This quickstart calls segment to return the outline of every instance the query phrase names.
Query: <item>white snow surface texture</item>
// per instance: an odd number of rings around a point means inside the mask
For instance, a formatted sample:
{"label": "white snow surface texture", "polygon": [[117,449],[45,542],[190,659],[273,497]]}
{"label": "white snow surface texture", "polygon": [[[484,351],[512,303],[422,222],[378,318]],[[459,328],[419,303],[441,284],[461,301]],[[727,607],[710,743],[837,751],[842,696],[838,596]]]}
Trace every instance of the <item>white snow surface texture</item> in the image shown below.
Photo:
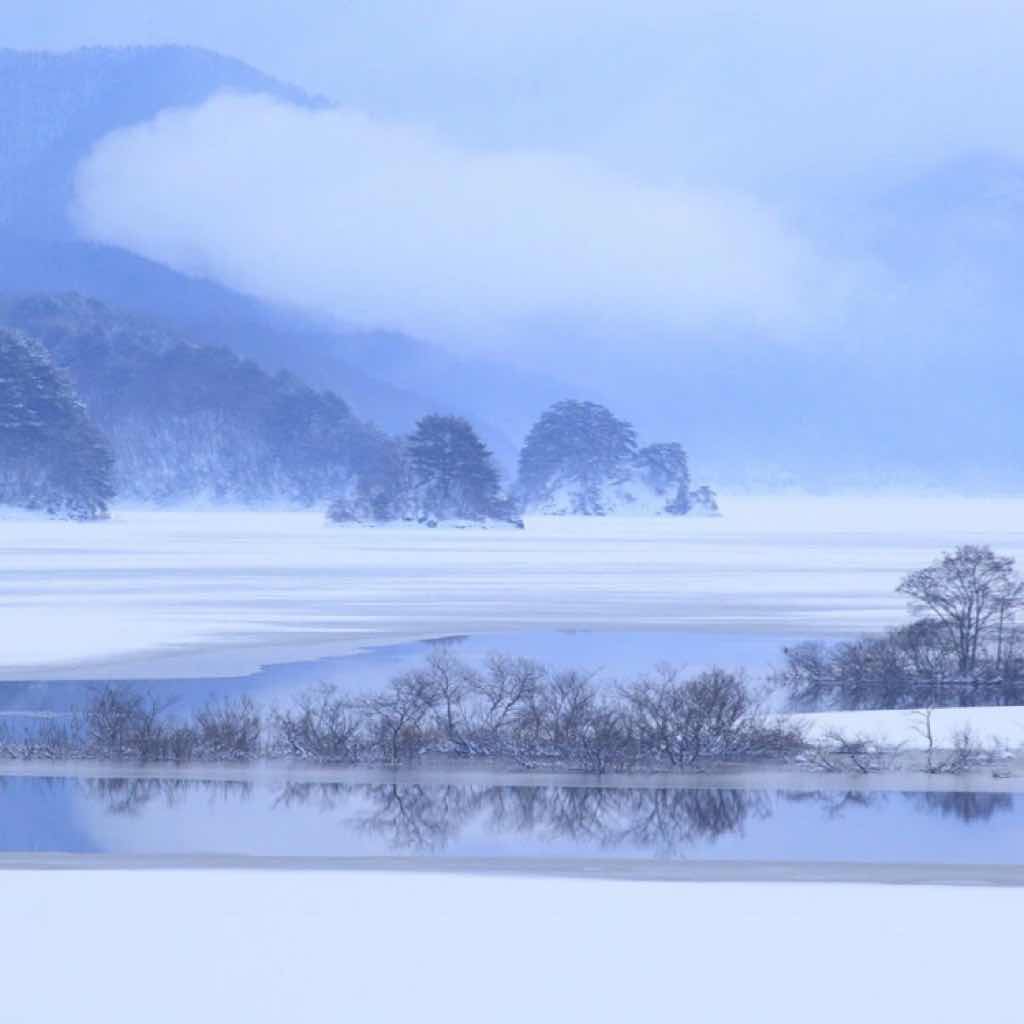
{"label": "white snow surface texture", "polygon": [[[900,745],[909,750],[926,750],[927,746],[921,713],[910,710],[862,710],[860,711],[812,712],[787,716],[807,726],[808,739],[820,739],[830,734],[837,734],[848,739],[866,738],[886,746]],[[975,741],[983,745],[997,745],[1013,750],[1024,748],[1024,707],[1001,707],[937,708],[932,713],[932,733],[935,746],[939,748],[952,748],[956,733],[967,728]]]}
{"label": "white snow surface texture", "polygon": [[200,650],[237,651],[222,675],[252,671],[261,664],[346,652],[368,643],[450,634],[573,628],[700,630],[846,636],[903,621],[907,610],[894,589],[902,574],[961,542],[985,542],[1010,555],[1024,556],[1024,501],[1017,500],[800,498],[724,498],[725,517],[532,517],[524,530],[327,525],[322,510],[117,507],[108,523],[74,524],[8,513],[0,517],[0,610],[3,626],[0,674],[10,679],[60,674],[70,666],[88,666],[91,673],[136,659],[124,672],[132,676],[146,658]]}
{"label": "white snow surface texture", "polygon": [[165,1024],[188,1022],[390,1021],[566,1024],[573,1021],[725,1024],[893,1021],[953,1022],[1015,1019],[1019,996],[1017,935],[1024,910],[1024,889],[793,884],[658,883],[386,874],[198,870],[194,871],[2,872],[0,888],[6,934],[2,1020],[7,1024],[52,1024],[59,1021]]}

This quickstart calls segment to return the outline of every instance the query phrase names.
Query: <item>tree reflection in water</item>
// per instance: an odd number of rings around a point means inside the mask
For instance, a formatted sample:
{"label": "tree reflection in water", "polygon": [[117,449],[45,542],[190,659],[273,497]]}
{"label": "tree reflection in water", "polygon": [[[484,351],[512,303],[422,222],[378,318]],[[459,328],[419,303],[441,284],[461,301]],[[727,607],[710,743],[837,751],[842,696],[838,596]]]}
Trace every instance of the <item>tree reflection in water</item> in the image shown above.
{"label": "tree reflection in water", "polygon": [[953,817],[962,822],[969,823],[991,820],[995,815],[1012,811],[1014,804],[1013,795],[1004,793],[966,792],[929,792],[920,794],[909,794],[911,800],[921,809],[947,817]]}
{"label": "tree reflection in water", "polygon": [[196,795],[201,795],[211,803],[241,802],[251,798],[254,788],[252,782],[200,781],[177,779],[133,778],[97,778],[77,780],[79,788],[91,799],[101,803],[107,812],[114,815],[135,816],[148,805],[160,802],[167,808],[182,806]]}
{"label": "tree reflection in water", "polygon": [[[694,843],[713,841],[728,835],[742,835],[749,821],[771,819],[780,802],[812,804],[829,820],[881,805],[901,795],[916,812],[953,817],[964,823],[983,822],[1014,809],[1013,795],[989,793],[893,793],[861,791],[772,792],[763,790],[546,786],[497,786],[405,783],[363,784],[289,782],[273,790],[270,813],[308,806],[337,817],[351,830],[380,838],[396,851],[431,853],[441,852],[471,831],[545,842],[561,841],[602,850],[633,849],[664,857],[682,855]],[[135,815],[156,802],[173,809],[199,797],[214,805],[250,801],[256,791],[255,783],[129,778],[75,780],[76,789],[114,815]]]}

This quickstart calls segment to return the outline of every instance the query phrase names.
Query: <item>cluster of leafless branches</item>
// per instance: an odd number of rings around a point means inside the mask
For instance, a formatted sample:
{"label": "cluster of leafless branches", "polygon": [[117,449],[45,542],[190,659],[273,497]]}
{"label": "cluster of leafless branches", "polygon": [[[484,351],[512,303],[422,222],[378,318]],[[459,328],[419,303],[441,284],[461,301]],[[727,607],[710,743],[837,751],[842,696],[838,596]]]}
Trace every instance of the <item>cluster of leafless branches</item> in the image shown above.
{"label": "cluster of leafless branches", "polygon": [[838,731],[830,731],[813,743],[809,743],[801,758],[804,763],[813,768],[824,771],[846,774],[866,774],[891,770],[897,767],[902,750],[901,746],[887,746],[865,735],[847,736]]}
{"label": "cluster of leafless branches", "polygon": [[838,730],[829,731],[807,745],[800,758],[803,763],[818,770],[848,774],[865,774],[893,770],[911,763],[929,774],[960,774],[991,763],[1006,752],[995,742],[983,743],[967,725],[956,731],[944,745],[937,744],[933,724],[934,707],[913,710],[914,721],[913,728],[925,742],[922,756],[905,751],[905,744],[891,745],[865,734],[848,735]]}
{"label": "cluster of leafless branches", "polygon": [[1024,703],[1024,632],[1015,619],[1024,602],[1024,582],[1016,571],[1013,558],[998,555],[986,546],[965,545],[905,577],[896,590],[907,598],[915,620],[884,633],[831,644],[808,642],[784,650],[785,664],[776,681],[788,691],[791,707],[797,710],[878,708],[918,708],[928,706],[1015,705]]}
{"label": "cluster of leafless branches", "polygon": [[576,670],[556,671],[529,659],[493,654],[482,669],[471,667],[443,645],[434,650],[421,668],[401,674],[380,692],[361,696],[347,695],[328,685],[305,693],[288,706],[263,709],[248,697],[212,703],[188,716],[177,715],[170,703],[132,689],[109,686],[94,692],[83,709],[65,718],[51,720],[23,738],[0,738],[0,752],[13,757],[90,758],[149,761],[244,760],[273,757],[341,764],[406,764],[428,756],[487,759],[524,766],[553,766],[599,773],[637,769],[684,769],[719,760],[785,757],[801,748],[803,738],[795,728],[767,715],[742,679],[717,668],[689,678],[668,666],[620,688],[599,688],[592,675]]}
{"label": "cluster of leafless branches", "polygon": [[63,759],[92,758],[115,761],[128,760],[147,762],[167,761],[184,762],[194,760],[241,761],[255,759],[263,754],[265,735],[263,713],[249,697],[211,702],[188,718],[173,714],[174,701],[127,687],[110,685],[93,690],[84,706],[69,714],[45,719],[34,729],[24,728],[15,733],[9,728],[0,733],[0,757],[27,759]]}

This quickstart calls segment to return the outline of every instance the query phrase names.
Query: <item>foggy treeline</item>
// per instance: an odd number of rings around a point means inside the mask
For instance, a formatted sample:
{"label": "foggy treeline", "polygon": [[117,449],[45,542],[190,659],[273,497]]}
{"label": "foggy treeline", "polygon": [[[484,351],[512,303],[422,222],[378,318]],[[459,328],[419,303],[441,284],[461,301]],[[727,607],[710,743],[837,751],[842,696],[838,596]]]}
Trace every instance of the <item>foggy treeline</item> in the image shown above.
{"label": "foggy treeline", "polygon": [[519,521],[523,511],[602,515],[627,506],[673,515],[716,512],[715,495],[706,487],[691,488],[688,455],[678,442],[639,446],[634,428],[597,404],[572,400],[557,402],[539,417],[521,452],[517,481],[505,481],[493,453],[467,418],[448,414],[422,415],[411,432],[391,435],[357,416],[345,399],[331,390],[318,390],[288,372],[271,373],[223,346],[197,343],[190,335],[156,326],[77,294],[32,296],[0,302],[0,502],[80,519],[103,518],[113,497],[164,503],[192,498],[251,503],[281,501],[303,504],[329,503],[329,519],[340,522]]}

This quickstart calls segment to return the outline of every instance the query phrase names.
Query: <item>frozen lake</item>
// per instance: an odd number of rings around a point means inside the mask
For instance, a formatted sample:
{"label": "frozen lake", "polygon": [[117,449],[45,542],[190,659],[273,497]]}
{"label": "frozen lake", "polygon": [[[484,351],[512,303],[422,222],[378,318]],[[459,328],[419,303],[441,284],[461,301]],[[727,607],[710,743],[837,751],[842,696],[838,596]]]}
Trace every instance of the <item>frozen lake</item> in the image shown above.
{"label": "frozen lake", "polygon": [[[580,668],[594,673],[597,684],[610,687],[649,671],[661,661],[696,671],[715,665],[739,669],[770,664],[777,660],[782,643],[802,639],[798,636],[688,631],[562,631],[542,632],[527,631],[452,637],[397,643],[309,661],[275,663],[243,676],[145,677],[121,681],[144,692],[173,699],[176,711],[199,708],[211,699],[248,695],[267,705],[284,704],[308,689],[327,682],[350,694],[376,691],[401,672],[422,666],[426,657],[439,643],[451,648],[464,663],[480,667],[492,653],[536,658],[556,668]],[[10,724],[25,713],[67,712],[83,704],[83,696],[105,683],[103,677],[6,682],[0,683],[0,716]]]}
{"label": "frozen lake", "polygon": [[[850,634],[900,621],[905,605],[892,591],[902,574],[961,542],[984,542],[1010,554],[1024,555],[1024,500],[799,498],[726,498],[723,519],[532,519],[524,531],[328,526],[320,511],[118,508],[110,522],[80,525],[7,515],[0,519],[0,612],[3,624],[0,677],[6,680],[247,676],[268,665],[296,663],[441,635],[486,636],[494,647],[513,635],[554,636],[564,632],[674,635],[673,645],[691,665],[715,659],[758,667],[786,639]],[[645,666],[660,657],[654,637]],[[588,664],[606,657],[597,649]]]}

